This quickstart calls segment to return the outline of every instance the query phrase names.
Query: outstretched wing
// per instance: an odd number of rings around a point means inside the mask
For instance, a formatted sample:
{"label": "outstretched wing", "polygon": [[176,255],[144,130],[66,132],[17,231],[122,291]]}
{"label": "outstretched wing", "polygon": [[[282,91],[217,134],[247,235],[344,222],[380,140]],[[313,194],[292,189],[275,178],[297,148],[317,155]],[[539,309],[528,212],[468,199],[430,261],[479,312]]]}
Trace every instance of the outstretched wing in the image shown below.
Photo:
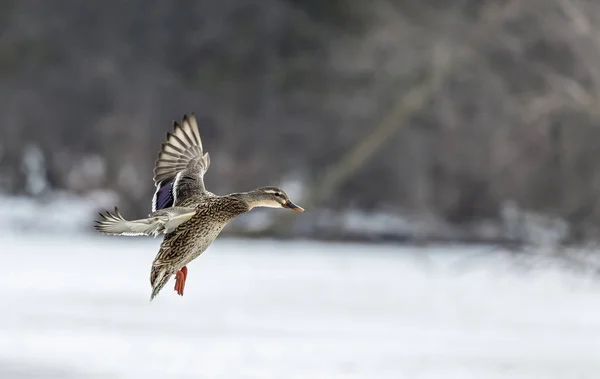
{"label": "outstretched wing", "polygon": [[132,236],[149,235],[157,236],[161,233],[167,234],[173,231],[180,225],[190,219],[196,212],[195,208],[177,207],[173,207],[157,211],[150,214],[148,218],[129,221],[124,218],[116,207],[114,213],[107,212],[100,213],[101,219],[96,221],[95,228],[100,232],[105,234],[114,235]]}
{"label": "outstretched wing", "polygon": [[154,173],[154,181],[157,188],[153,198],[152,209],[154,211],[179,204],[191,196],[206,193],[203,177],[210,165],[210,158],[208,153],[204,153],[195,115],[191,113],[189,117],[184,115],[181,125],[174,121],[174,128],[172,133],[167,133],[166,142],[162,146],[155,164]]}

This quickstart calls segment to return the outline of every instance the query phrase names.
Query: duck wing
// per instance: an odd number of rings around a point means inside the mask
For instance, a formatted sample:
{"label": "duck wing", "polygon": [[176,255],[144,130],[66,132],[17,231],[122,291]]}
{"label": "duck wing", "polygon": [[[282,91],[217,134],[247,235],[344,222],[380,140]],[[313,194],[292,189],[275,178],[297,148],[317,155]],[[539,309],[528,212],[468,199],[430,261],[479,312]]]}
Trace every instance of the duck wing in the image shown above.
{"label": "duck wing", "polygon": [[192,196],[207,194],[203,179],[205,173],[210,165],[210,158],[208,153],[204,153],[195,115],[193,114],[183,116],[181,124],[174,122],[173,132],[167,133],[166,142],[163,143],[155,163],[154,174],[154,181],[156,188],[152,203],[152,211],[155,211],[177,205]]}
{"label": "duck wing", "polygon": [[115,207],[114,213],[108,212],[100,213],[101,219],[96,221],[95,229],[102,233],[110,235],[136,236],[145,235],[151,235],[156,236],[162,233],[168,234],[172,232],[180,225],[187,221],[196,214],[196,208],[178,207],[172,207],[151,213],[148,218],[133,220],[126,220],[121,214],[119,210]]}

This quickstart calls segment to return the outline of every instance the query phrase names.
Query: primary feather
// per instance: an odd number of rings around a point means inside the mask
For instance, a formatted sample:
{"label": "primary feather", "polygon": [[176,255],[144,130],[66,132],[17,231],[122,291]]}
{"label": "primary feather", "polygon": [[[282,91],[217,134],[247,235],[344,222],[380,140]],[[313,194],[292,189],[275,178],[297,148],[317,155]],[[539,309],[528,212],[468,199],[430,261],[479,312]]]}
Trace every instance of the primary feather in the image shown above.
{"label": "primary feather", "polygon": [[188,197],[198,195],[206,192],[203,180],[204,175],[210,165],[210,158],[208,153],[204,153],[195,115],[193,113],[189,116],[185,115],[181,123],[174,122],[173,132],[167,134],[166,142],[162,144],[154,169],[154,179],[156,190],[153,200],[152,209],[154,211],[179,204]]}

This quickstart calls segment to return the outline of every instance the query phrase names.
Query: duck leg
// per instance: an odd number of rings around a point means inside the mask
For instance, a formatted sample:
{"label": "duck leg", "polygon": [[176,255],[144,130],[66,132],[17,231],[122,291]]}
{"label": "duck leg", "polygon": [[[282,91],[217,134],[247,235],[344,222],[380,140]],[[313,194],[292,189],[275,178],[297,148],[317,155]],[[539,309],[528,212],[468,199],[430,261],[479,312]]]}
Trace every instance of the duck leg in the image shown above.
{"label": "duck leg", "polygon": [[175,273],[175,285],[174,290],[181,296],[183,296],[188,270],[186,266],[185,266]]}

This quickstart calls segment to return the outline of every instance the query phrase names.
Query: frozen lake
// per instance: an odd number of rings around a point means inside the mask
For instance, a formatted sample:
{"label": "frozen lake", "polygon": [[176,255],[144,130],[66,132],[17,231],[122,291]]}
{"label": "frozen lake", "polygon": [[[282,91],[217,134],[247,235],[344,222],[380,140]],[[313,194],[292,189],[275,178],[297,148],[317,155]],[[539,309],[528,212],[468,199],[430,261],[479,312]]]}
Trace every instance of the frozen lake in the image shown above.
{"label": "frozen lake", "polygon": [[149,269],[160,240],[96,236],[46,237],[7,235],[2,237],[0,272],[0,379],[45,378],[161,378],[250,378],[273,379],[401,378],[478,379],[501,378],[597,378],[600,374],[600,281],[551,268],[530,272],[516,269],[501,256],[469,259],[474,250],[326,244],[295,242],[220,240],[190,266],[185,297],[176,296],[170,284],[150,303]]}

